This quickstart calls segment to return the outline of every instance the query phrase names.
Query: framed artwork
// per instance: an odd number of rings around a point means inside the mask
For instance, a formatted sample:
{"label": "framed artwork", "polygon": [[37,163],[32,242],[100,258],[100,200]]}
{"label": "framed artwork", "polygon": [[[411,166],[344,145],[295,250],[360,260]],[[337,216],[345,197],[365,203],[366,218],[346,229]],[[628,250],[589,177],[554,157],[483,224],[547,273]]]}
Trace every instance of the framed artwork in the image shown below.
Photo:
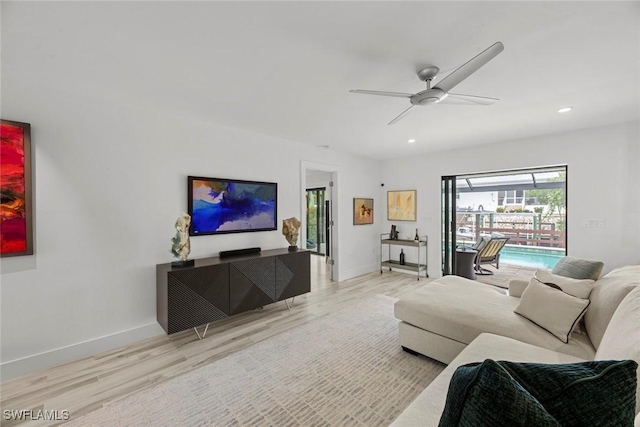
{"label": "framed artwork", "polygon": [[373,224],[374,220],[374,215],[373,204],[374,200],[370,198],[354,198],[353,201],[353,225],[360,225]]}
{"label": "framed artwork", "polygon": [[275,230],[277,230],[277,183],[188,176],[188,212],[192,219],[189,232],[190,236]]}
{"label": "framed artwork", "polygon": [[5,120],[1,120],[0,127],[0,189],[1,195],[0,208],[1,221],[0,228],[0,256],[5,257],[33,254],[32,217],[31,151],[30,124]]}
{"label": "framed artwork", "polygon": [[388,191],[387,196],[387,208],[388,220],[401,221],[417,221],[416,210],[416,190],[405,190],[403,191]]}

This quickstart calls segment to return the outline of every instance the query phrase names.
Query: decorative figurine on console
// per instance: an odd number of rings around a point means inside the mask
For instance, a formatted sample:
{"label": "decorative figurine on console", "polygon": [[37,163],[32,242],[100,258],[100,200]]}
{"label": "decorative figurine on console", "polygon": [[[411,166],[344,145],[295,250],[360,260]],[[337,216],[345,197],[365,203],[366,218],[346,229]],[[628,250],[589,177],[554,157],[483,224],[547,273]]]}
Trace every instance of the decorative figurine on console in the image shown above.
{"label": "decorative figurine on console", "polygon": [[289,244],[288,250],[292,252],[296,252],[298,248],[296,244],[298,239],[299,234],[299,230],[301,223],[297,218],[291,217],[283,220],[283,228],[282,232]]}
{"label": "decorative figurine on console", "polygon": [[390,236],[390,240],[398,240],[398,234],[399,234],[397,230],[396,225],[392,225],[391,228]]}
{"label": "decorative figurine on console", "polygon": [[191,216],[183,212],[179,218],[177,219],[175,224],[176,234],[172,239],[172,243],[171,252],[175,257],[181,260],[170,263],[172,267],[186,267],[194,265],[194,260],[187,260],[190,250],[190,239],[188,231],[191,223]]}

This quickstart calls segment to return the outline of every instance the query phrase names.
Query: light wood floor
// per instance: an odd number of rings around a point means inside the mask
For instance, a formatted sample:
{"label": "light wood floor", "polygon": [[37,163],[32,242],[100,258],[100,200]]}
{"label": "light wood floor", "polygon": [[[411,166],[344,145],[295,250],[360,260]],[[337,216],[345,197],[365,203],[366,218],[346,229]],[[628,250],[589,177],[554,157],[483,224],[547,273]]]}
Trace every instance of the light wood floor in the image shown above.
{"label": "light wood floor", "polygon": [[[427,279],[416,280],[416,276],[400,272],[376,272],[341,282],[330,282],[323,256],[312,256],[312,291],[308,294],[296,297],[292,309],[288,310],[285,302],[279,302],[211,324],[205,338],[200,341],[192,329],[168,336],[160,336],[139,342],[91,357],[1,383],[0,407],[4,410],[11,409],[41,410],[68,410],[72,419],[101,407],[104,403],[120,399],[145,388],[201,367],[277,334],[338,310],[356,302],[369,295],[380,294],[397,297],[425,283]],[[52,425],[42,421],[20,423],[3,419],[0,423],[4,426]]]}
{"label": "light wood floor", "polygon": [[[206,337],[200,341],[192,329],[168,336],[164,335],[142,341],[91,357],[4,382],[0,386],[0,407],[4,410],[10,409],[53,410],[68,410],[72,419],[101,407],[104,403],[120,399],[140,390],[201,367],[277,334],[338,310],[356,302],[369,295],[380,294],[397,297],[422,285],[431,279],[422,278],[418,282],[415,275],[399,272],[376,272],[338,283],[329,281],[327,267],[322,256],[312,256],[312,284],[310,293],[296,298],[292,309],[288,310],[284,302],[276,303],[211,324]],[[479,281],[498,282],[504,286],[508,280],[503,273],[518,275],[531,274],[509,268],[505,265],[493,276],[482,276]],[[40,426],[51,424],[43,421],[23,422],[7,421],[3,419],[0,423],[4,426],[18,425],[23,426],[35,425]]]}

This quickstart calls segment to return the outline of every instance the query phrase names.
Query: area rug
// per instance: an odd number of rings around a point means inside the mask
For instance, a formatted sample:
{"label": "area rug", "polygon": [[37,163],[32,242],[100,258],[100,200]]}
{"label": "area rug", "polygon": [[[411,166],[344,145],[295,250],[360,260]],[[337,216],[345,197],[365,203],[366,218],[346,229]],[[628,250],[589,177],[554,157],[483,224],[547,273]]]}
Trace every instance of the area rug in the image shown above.
{"label": "area rug", "polygon": [[388,426],[443,369],[444,365],[421,356],[414,356],[402,351],[398,342],[397,321],[393,315],[393,298],[377,294],[343,309],[282,333],[196,370],[114,402],[66,424],[73,426],[351,426]]}

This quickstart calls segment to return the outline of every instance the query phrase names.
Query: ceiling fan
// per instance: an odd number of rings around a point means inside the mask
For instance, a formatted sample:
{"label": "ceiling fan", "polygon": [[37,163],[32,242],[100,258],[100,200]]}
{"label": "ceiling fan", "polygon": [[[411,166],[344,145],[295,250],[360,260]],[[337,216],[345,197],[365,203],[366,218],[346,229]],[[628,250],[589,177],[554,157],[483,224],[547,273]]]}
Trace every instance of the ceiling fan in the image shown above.
{"label": "ceiling fan", "polygon": [[419,79],[426,82],[426,90],[414,94],[408,93],[362,90],[351,90],[350,92],[354,93],[394,97],[409,98],[412,105],[387,124],[391,125],[397,122],[408,114],[414,106],[423,106],[438,103],[446,99],[448,103],[453,103],[475,105],[491,105],[499,100],[495,98],[491,98],[469,95],[450,93],[450,90],[479,69],[505,49],[501,42],[497,42],[452,72],[431,88],[431,82],[437,75],[439,71],[438,67],[432,66],[421,69],[417,74]]}

